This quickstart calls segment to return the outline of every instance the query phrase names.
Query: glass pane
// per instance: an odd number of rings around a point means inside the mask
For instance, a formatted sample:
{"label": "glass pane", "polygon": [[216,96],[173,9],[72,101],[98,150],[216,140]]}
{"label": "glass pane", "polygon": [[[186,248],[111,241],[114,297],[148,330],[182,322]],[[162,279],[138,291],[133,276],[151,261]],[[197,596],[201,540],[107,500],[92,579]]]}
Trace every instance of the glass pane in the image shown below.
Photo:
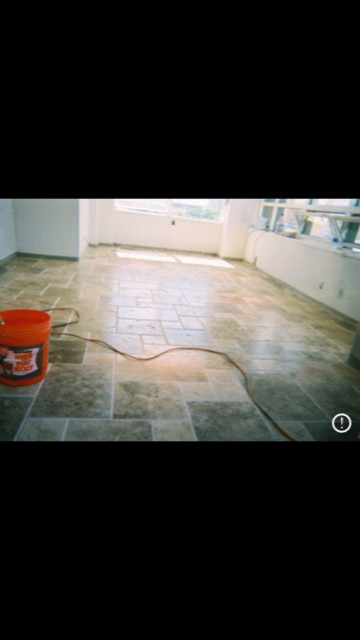
{"label": "glass pane", "polygon": [[287,204],[288,203],[297,204],[307,204],[309,203],[309,199],[286,199]]}
{"label": "glass pane", "polygon": [[330,227],[329,223],[329,219],[324,217],[324,218],[316,216],[308,216],[307,221],[312,223],[310,234],[312,236],[323,238],[330,240],[334,239],[333,238],[333,234]]}
{"label": "glass pane", "polygon": [[355,241],[355,243],[360,245],[360,224],[358,230],[354,243]]}
{"label": "glass pane", "polygon": [[318,199],[316,204],[323,205],[331,205],[346,206],[350,206],[352,201],[352,199]]}
{"label": "glass pane", "polygon": [[289,229],[290,230],[298,230],[295,214],[298,213],[293,210],[289,209],[284,209],[284,212],[282,218],[282,223],[285,230]]}
{"label": "glass pane", "polygon": [[115,208],[120,209],[134,210],[148,212],[156,212],[165,213],[167,209],[167,203],[170,202],[166,199],[116,199],[115,202]]}
{"label": "glass pane", "polygon": [[[285,230],[298,230],[298,228],[296,220],[296,216],[300,216],[303,214],[303,210],[285,209],[282,218],[282,223]],[[286,203],[305,205],[309,203],[309,199],[286,199]]]}
{"label": "glass pane", "polygon": [[221,205],[221,199],[115,199],[115,209],[124,209],[133,211],[137,211],[157,213],[167,213],[171,215],[212,220],[219,220]]}
{"label": "glass pane", "polygon": [[213,220],[218,220],[221,206],[221,199],[172,199],[172,212],[174,215],[195,218],[199,218]]}

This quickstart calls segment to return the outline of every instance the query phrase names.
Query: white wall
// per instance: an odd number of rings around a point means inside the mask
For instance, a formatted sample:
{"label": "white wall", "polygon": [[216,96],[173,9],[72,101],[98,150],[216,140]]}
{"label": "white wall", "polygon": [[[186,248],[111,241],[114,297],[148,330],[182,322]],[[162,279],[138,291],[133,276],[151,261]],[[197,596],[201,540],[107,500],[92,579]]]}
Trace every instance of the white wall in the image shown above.
{"label": "white wall", "polygon": [[[182,218],[174,218],[163,215],[116,211],[114,209],[114,200],[102,199],[97,201],[97,208],[93,208],[90,225],[92,242],[96,236],[99,243],[112,244],[120,244],[197,252],[214,253],[218,252],[221,237],[222,223]],[[170,224],[173,219],[175,225]]]}
{"label": "white wall", "polygon": [[255,229],[248,229],[246,246],[244,252],[244,259],[252,263],[256,262],[256,266],[263,271],[288,284],[312,298],[355,320],[360,320],[360,258],[347,254],[328,246],[318,244],[306,239],[294,239]]}
{"label": "white wall", "polygon": [[0,199],[0,261],[4,260],[16,252],[15,232],[13,215],[12,202],[10,199]]}
{"label": "white wall", "polygon": [[77,258],[79,257],[79,215],[77,199],[13,199],[13,206],[16,243],[16,250],[21,253]]}
{"label": "white wall", "polygon": [[114,226],[115,222],[114,217],[114,199],[97,199],[97,205],[98,233],[98,242],[106,244],[113,244],[115,240],[114,239]]}
{"label": "white wall", "polygon": [[[114,230],[114,243],[169,249],[209,253],[217,253],[220,241],[222,224],[218,222],[214,222],[181,218],[171,218],[161,214],[129,213],[117,211],[115,215]],[[171,224],[172,220],[176,224]]]}
{"label": "white wall", "polygon": [[99,213],[98,208],[99,210],[98,204],[101,200],[93,199],[88,199],[89,207],[89,244],[93,245],[97,245],[99,242]]}
{"label": "white wall", "polygon": [[78,222],[79,226],[78,235],[79,245],[78,249],[79,253],[79,257],[81,257],[89,243],[90,227],[90,199],[79,199],[78,215]]}

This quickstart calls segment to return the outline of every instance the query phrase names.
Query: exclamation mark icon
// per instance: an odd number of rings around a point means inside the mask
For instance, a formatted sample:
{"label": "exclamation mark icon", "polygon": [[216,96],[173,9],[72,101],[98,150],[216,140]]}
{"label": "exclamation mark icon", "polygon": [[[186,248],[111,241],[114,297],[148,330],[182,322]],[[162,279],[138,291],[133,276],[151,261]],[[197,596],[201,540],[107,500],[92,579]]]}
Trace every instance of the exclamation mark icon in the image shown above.
{"label": "exclamation mark icon", "polygon": [[332,425],[333,429],[339,433],[345,433],[349,431],[352,425],[352,422],[350,417],[346,414],[337,414],[332,420]]}

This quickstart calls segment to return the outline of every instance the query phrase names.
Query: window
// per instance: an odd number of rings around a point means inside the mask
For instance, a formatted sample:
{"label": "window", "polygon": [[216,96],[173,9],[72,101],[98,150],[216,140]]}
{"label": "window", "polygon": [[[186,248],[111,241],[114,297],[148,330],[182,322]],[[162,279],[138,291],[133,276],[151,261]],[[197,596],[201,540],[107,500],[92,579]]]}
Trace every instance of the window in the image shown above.
{"label": "window", "polygon": [[301,206],[300,209],[292,209],[284,208],[282,216],[280,219],[279,227],[285,230],[295,230],[299,231],[299,229],[303,220],[303,205],[310,204],[310,199],[286,199],[286,203],[288,203]]}
{"label": "window", "polygon": [[355,238],[354,242],[356,245],[360,245],[360,226],[359,224],[357,234]]}
{"label": "window", "polygon": [[313,238],[328,243],[335,241],[338,247],[356,250],[360,243],[360,199],[265,199],[261,201],[259,221],[259,227],[266,230],[291,236]]}
{"label": "window", "polygon": [[[330,218],[325,215],[308,215],[306,219],[305,232],[308,235],[319,238],[325,239],[331,241],[335,239],[338,241],[342,239],[342,231],[345,231],[347,223],[342,223],[340,220],[340,224],[333,222]],[[357,200],[351,199],[316,199],[311,202],[316,206],[330,206],[333,213],[336,213],[336,207],[340,208],[354,206],[357,204]],[[337,228],[333,225],[337,224]]]}
{"label": "window", "polygon": [[115,202],[115,208],[119,210],[124,210],[138,211],[150,213],[152,212],[161,213],[166,213],[168,200],[164,199],[116,199]]}
{"label": "window", "polygon": [[324,238],[328,240],[333,240],[334,234],[330,226],[329,219],[328,217],[323,217],[308,215],[306,219],[306,223],[304,233],[311,236],[319,238]]}
{"label": "window", "polygon": [[318,199],[314,202],[319,205],[337,205],[342,207],[345,206],[349,206],[353,203],[353,199]]}
{"label": "window", "polygon": [[162,214],[179,217],[183,217],[216,221],[220,219],[221,199],[117,199],[115,202],[115,208],[119,210],[136,211],[140,212]]}

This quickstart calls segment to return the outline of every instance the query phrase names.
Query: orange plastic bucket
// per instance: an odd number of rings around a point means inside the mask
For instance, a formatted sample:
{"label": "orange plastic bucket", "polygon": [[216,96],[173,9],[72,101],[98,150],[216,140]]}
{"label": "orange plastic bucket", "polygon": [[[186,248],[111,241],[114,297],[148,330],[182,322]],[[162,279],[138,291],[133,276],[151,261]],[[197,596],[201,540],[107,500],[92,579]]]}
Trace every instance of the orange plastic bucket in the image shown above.
{"label": "orange plastic bucket", "polygon": [[7,385],[20,386],[35,384],[45,377],[47,370],[49,343],[49,337],[51,329],[51,316],[46,312],[28,309],[17,309],[0,311],[0,315],[4,323],[0,325],[0,382]]}

